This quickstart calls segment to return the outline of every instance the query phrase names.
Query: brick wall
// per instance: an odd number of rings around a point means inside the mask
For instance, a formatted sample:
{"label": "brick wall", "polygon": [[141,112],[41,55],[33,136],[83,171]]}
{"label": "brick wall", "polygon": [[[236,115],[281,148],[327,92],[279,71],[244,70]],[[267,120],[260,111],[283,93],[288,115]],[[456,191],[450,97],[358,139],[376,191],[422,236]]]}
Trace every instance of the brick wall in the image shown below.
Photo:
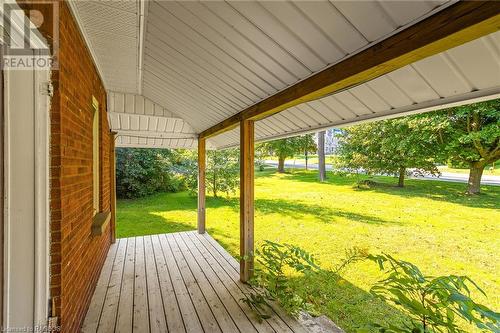
{"label": "brick wall", "polygon": [[52,72],[52,81],[54,88],[51,111],[51,267],[50,289],[56,314],[60,319],[63,332],[78,332],[87,310],[101,269],[110,245],[110,227],[102,236],[92,237],[91,228],[93,215],[92,146],[92,95],[98,100],[100,108],[100,211],[110,211],[110,133],[106,113],[106,93],[90,54],[66,3],[59,2],[59,60],[60,70]]}

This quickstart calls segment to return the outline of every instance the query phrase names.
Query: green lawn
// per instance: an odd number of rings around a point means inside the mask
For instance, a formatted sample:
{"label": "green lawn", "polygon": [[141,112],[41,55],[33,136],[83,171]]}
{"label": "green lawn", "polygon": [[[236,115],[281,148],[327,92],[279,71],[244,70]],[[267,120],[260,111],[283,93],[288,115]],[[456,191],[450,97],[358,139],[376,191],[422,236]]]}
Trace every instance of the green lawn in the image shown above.
{"label": "green lawn", "polygon": [[[344,254],[345,249],[355,246],[367,248],[373,253],[385,252],[417,264],[426,274],[465,274],[476,280],[489,296],[485,298],[478,295],[477,300],[499,311],[500,302],[500,260],[498,255],[500,247],[500,187],[482,187],[484,194],[473,198],[463,195],[465,184],[423,180],[408,180],[404,189],[394,187],[395,179],[388,177],[376,177],[382,184],[371,189],[355,189],[355,178],[345,177],[330,178],[327,183],[317,183],[315,171],[295,171],[290,174],[277,174],[272,171],[256,172],[255,239],[258,244],[264,239],[295,244],[317,255],[323,268],[332,267]],[[294,283],[297,291],[314,302],[319,312],[325,313],[348,332],[373,320],[381,322],[400,320],[401,314],[389,305],[373,299],[367,292],[372,284],[381,277],[376,266],[368,263],[359,263],[346,270],[340,284],[331,283],[325,275],[305,282],[303,278],[295,278]],[[196,198],[184,193],[168,193],[137,200],[118,200],[117,233],[119,237],[192,230],[196,227]],[[236,256],[239,250],[239,221],[237,196],[226,198],[207,198],[207,231],[231,253]]]}

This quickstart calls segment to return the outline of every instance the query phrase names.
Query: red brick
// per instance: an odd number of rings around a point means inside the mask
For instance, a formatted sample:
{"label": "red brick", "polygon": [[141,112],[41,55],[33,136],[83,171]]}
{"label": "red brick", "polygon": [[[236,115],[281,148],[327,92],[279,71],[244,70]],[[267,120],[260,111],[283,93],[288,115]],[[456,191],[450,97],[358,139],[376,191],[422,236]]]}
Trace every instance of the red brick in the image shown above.
{"label": "red brick", "polygon": [[[59,70],[52,71],[52,82],[54,93],[51,104],[50,183],[51,237],[50,292],[55,308],[55,313],[60,319],[61,331],[71,333],[79,331],[88,307],[110,244],[111,234],[109,227],[101,237],[91,237],[91,229],[93,210],[92,179],[92,95],[99,101],[100,111],[100,210],[110,211],[110,132],[106,114],[106,93],[91,56],[65,1],[59,1]],[[42,33],[51,41],[50,29],[42,29]],[[49,25],[53,20],[49,17],[43,17]],[[37,6],[27,4],[27,8]]]}

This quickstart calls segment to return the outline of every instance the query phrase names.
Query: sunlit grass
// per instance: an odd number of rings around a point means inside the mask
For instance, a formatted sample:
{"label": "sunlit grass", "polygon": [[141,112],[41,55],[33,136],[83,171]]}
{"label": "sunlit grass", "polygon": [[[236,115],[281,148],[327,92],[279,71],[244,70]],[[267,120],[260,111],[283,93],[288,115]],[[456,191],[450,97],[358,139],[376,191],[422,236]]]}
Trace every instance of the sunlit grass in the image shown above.
{"label": "sunlit grass", "polygon": [[[377,177],[378,186],[370,189],[358,189],[352,185],[357,181],[354,177],[330,177],[327,183],[317,183],[316,172],[295,171],[287,174],[256,172],[255,191],[255,239],[258,245],[264,239],[295,244],[316,255],[324,268],[330,268],[343,257],[345,249],[355,246],[367,248],[374,253],[385,252],[414,263],[429,275],[457,274],[470,276],[487,292],[488,298],[476,295],[478,300],[498,311],[500,303],[499,258],[500,240],[500,187],[484,186],[482,195],[476,197],[464,196],[465,184],[423,180],[408,180],[406,188],[401,189],[393,186],[395,180],[390,177]],[[328,315],[349,333],[371,321],[398,320],[401,316],[397,310],[373,299],[367,292],[372,284],[381,276],[373,264],[359,263],[344,272],[341,285],[333,284],[323,278],[294,280],[297,291],[315,303],[319,311]],[[118,237],[192,230],[196,227],[196,198],[184,193],[167,193],[136,200],[118,200]],[[233,255],[239,255],[239,203],[236,195],[228,198],[207,198],[207,231]]]}

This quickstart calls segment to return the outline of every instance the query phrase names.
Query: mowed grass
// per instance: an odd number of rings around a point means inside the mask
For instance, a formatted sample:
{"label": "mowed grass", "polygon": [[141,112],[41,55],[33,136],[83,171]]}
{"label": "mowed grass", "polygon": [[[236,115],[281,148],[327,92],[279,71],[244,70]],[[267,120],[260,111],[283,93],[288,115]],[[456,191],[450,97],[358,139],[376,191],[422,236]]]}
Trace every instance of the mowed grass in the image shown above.
{"label": "mowed grass", "polygon": [[[257,245],[265,239],[295,244],[316,255],[324,269],[331,268],[344,257],[345,250],[354,246],[366,248],[372,253],[384,252],[417,265],[428,275],[458,274],[470,276],[484,289],[488,297],[475,293],[476,300],[498,311],[500,303],[499,259],[500,241],[500,187],[484,186],[482,195],[474,197],[464,196],[464,184],[424,180],[408,180],[404,189],[394,187],[395,179],[390,177],[375,177],[379,185],[369,189],[359,189],[352,185],[358,180],[354,177],[333,177],[330,173],[327,183],[318,183],[316,172],[297,171],[285,174],[266,171],[256,172],[255,189],[255,238]],[[368,289],[382,276],[374,264],[364,262],[348,267],[338,284],[327,274],[307,279],[296,277],[292,280],[297,292],[314,304],[317,311],[327,315],[348,332],[353,332],[370,322],[394,322],[404,318],[398,310],[371,297]],[[118,200],[117,235],[121,237],[192,230],[196,228],[196,198],[184,192],[160,194],[137,200]],[[239,255],[239,204],[237,195],[226,198],[207,198],[207,231],[234,256]],[[467,331],[476,331],[468,326]]]}

